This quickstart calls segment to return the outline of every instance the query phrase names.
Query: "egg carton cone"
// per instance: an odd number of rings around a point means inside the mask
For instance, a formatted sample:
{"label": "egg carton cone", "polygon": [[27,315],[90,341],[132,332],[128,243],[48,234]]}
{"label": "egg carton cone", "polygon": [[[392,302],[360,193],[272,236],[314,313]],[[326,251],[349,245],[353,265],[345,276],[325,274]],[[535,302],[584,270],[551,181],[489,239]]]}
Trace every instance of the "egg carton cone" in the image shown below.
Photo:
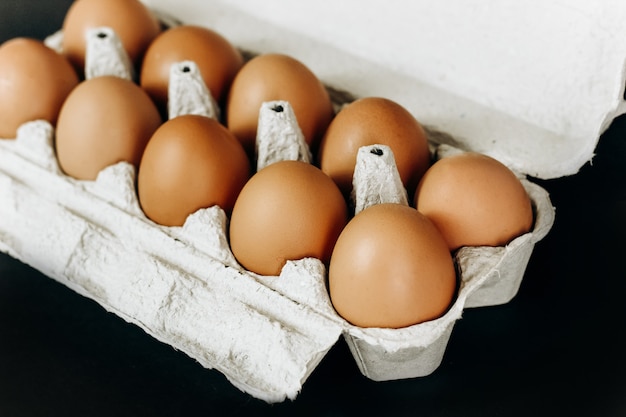
{"label": "egg carton cone", "polygon": [[[226,235],[228,219],[218,206],[193,212],[182,227],[163,227],[147,219],[136,200],[134,167],[124,162],[103,169],[95,181],[77,181],[61,173],[54,154],[54,128],[44,120],[24,123],[15,139],[0,140],[0,250],[30,265],[194,359],[203,366],[223,373],[233,385],[257,398],[273,403],[296,398],[308,376],[340,337],[344,337],[362,373],[375,381],[425,376],[435,371],[442,361],[453,328],[465,308],[507,303],[516,294],[535,244],[548,233],[555,215],[547,192],[526,177],[550,178],[574,173],[591,157],[595,143],[612,118],[624,112],[623,98],[625,37],[623,26],[625,7],[614,0],[594,9],[595,2],[574,1],[576,7],[566,7],[556,2],[531,1],[528,13],[515,7],[511,10],[489,0],[491,15],[460,1],[443,4],[419,1],[408,6],[414,19],[406,19],[408,11],[371,0],[361,3],[298,2],[298,6],[267,0],[262,7],[244,0],[221,2],[152,0],[146,2],[163,20],[203,25],[217,30],[242,49],[259,53],[279,50],[303,61],[328,85],[356,96],[381,95],[395,100],[409,109],[427,128],[434,155],[439,158],[453,152],[478,151],[495,157],[517,172],[532,201],[535,217],[533,229],[503,247],[464,247],[454,254],[460,283],[454,302],[441,318],[400,329],[362,328],[350,324],[337,315],[327,294],[325,266],[318,260],[309,258],[287,262],[279,276],[261,276],[242,269],[230,251]],[[476,54],[465,50],[463,43],[440,41],[452,38],[479,44],[488,62],[504,63],[499,79],[483,74],[474,65]],[[370,12],[380,20],[387,33],[373,39],[367,23]],[[546,61],[539,71],[531,71],[527,64],[529,50]],[[570,45],[569,35],[576,41],[576,50],[561,47],[559,59],[547,59],[563,43]],[[522,37],[514,28],[526,22],[539,29]],[[63,33],[56,33],[46,41],[57,48]],[[287,145],[300,159],[307,154],[291,142]],[[585,100],[579,97],[573,86],[585,87]],[[559,17],[550,26],[544,12]],[[603,66],[590,68],[589,62],[603,62]],[[354,7],[359,13],[346,13],[345,7]],[[478,21],[469,28],[460,23]],[[570,65],[575,56],[580,66]],[[471,79],[467,85],[454,82]]]}

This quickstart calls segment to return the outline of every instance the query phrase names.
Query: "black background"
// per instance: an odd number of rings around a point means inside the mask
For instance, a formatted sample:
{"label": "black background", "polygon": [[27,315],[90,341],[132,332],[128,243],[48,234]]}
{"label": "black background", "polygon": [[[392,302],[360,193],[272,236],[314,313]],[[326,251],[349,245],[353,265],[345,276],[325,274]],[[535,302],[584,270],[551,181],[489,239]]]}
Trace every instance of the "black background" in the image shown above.
{"label": "black background", "polygon": [[[466,310],[454,328],[442,365],[430,376],[400,381],[372,382],[360,374],[343,340],[334,346],[306,382],[297,400],[269,405],[235,389],[219,372],[205,369],[185,355],[156,340],[96,304],[4,254],[0,254],[0,416],[189,416],[193,415],[238,416],[250,415],[327,416],[370,415],[401,416],[502,416],[525,415],[626,416],[626,262],[626,119],[619,117],[601,139],[594,160],[574,176],[537,182],[549,192],[558,214],[552,231],[535,249],[518,295],[507,305]],[[59,29],[70,1],[0,0],[0,42],[20,35],[41,39]]]}

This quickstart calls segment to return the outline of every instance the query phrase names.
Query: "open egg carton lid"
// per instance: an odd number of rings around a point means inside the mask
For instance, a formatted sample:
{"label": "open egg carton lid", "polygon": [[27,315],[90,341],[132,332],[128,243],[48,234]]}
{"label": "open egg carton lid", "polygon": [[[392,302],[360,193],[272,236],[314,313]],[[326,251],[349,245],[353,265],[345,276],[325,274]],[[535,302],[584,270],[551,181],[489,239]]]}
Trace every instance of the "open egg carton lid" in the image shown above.
{"label": "open egg carton lid", "polygon": [[440,2],[422,0],[392,5],[382,0],[367,0],[287,2],[276,0],[265,0],[262,5],[248,0],[210,1],[190,1],[147,0],[147,4],[187,23],[208,26],[222,33],[236,45],[255,52],[285,52],[304,62],[326,83],[359,96],[382,96],[390,98],[405,106],[426,126],[447,134],[437,138],[459,147],[491,155],[515,170],[537,178],[548,179],[574,174],[591,159],[599,137],[615,117],[626,112],[624,97],[626,50],[626,4],[620,0],[594,1],[575,0],[566,2],[533,0],[525,2],[487,0],[479,2],[459,0]]}
{"label": "open egg carton lid", "polygon": [[515,294],[534,244],[548,233],[554,217],[546,191],[524,178],[525,174],[547,179],[576,172],[591,156],[600,134],[623,109],[625,29],[620,26],[626,8],[616,2],[593,6],[583,3],[566,6],[543,2],[526,3],[527,8],[491,1],[480,6],[458,1],[440,5],[430,2],[411,2],[410,10],[392,9],[378,1],[330,3],[323,1],[292,4],[268,0],[262,6],[241,0],[218,2],[152,0],[145,2],[163,18],[214,28],[239,47],[254,52],[281,52],[291,54],[309,66],[326,84],[358,96],[379,95],[394,99],[408,108],[428,128],[432,141],[445,143],[440,148],[476,150],[496,157],[519,173],[537,211],[534,230],[501,248],[462,248],[457,256],[461,279],[458,297],[443,318],[404,329],[362,329],[348,324],[335,313],[325,288],[325,268],[316,258],[288,262],[279,277],[263,277],[244,271],[231,254],[226,239],[227,218],[218,206],[198,211],[181,227],[161,227],[148,220],[140,210],[134,187],[135,171],[125,162],[104,169],[95,181],[76,181],[62,174],[54,156],[52,126],[37,120],[21,126],[16,141],[0,141],[0,249],[36,268],[210,368],[220,370],[235,386],[270,403],[296,397],[308,375],[343,334],[363,374],[378,380],[428,375],[439,365],[453,325],[465,307],[505,303]]}

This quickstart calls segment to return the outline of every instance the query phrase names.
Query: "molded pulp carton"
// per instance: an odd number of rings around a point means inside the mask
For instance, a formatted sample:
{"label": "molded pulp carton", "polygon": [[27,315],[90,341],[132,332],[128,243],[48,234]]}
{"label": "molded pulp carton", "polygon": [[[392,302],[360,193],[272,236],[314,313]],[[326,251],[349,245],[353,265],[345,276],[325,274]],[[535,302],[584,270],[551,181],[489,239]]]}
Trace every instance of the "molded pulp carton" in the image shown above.
{"label": "molded pulp carton", "polygon": [[124,162],[104,169],[95,181],[78,181],[64,175],[57,165],[53,147],[54,129],[44,121],[32,121],[21,126],[16,140],[0,140],[0,249],[36,268],[198,361],[203,366],[219,370],[236,386],[258,398],[274,402],[296,397],[307,377],[340,336],[345,338],[362,373],[374,381],[430,375],[440,364],[454,324],[465,308],[507,303],[516,294],[535,244],[549,232],[555,215],[547,192],[526,177],[551,178],[573,174],[592,157],[599,136],[617,115],[624,113],[624,62],[626,47],[626,5],[617,1],[525,2],[495,1],[471,2],[456,0],[443,3],[416,1],[394,8],[379,0],[331,2],[327,0],[299,2],[233,0],[208,2],[155,0],[145,2],[165,21],[204,25],[215,29],[240,48],[256,53],[283,52],[302,60],[328,86],[358,96],[386,96],[406,106],[427,128],[435,156],[472,149],[498,158],[519,175],[532,200],[536,218],[533,230],[503,247],[464,247],[455,254],[460,280],[458,296],[448,312],[439,319],[401,329],[366,329],[351,325],[336,314],[327,294],[324,265],[316,259],[289,261],[278,277],[259,276],[242,269],[230,252],[226,239],[227,217],[218,206],[192,213],[183,227],[162,227],[144,217],[134,192],[135,168]]}

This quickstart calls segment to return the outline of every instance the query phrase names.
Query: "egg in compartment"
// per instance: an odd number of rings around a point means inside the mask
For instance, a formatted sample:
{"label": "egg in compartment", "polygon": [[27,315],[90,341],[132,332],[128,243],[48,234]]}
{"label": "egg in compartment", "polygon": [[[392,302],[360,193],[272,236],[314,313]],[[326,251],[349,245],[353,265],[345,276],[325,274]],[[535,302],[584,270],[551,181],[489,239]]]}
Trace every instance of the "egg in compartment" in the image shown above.
{"label": "egg in compartment", "polygon": [[172,65],[185,61],[193,61],[197,66],[201,74],[203,81],[217,103],[223,105],[233,79],[243,64],[243,56],[230,42],[219,33],[211,29],[203,27],[190,25],[180,25],[165,30],[151,42],[145,54],[140,73],[140,84],[151,96],[161,111],[165,116],[168,102],[168,84]]}
{"label": "egg in compartment", "polygon": [[235,203],[230,221],[229,232],[231,249],[235,257],[242,266],[248,270],[261,275],[279,275],[282,268],[288,260],[296,260],[308,257],[316,258],[328,264],[335,242],[347,222],[347,205],[335,183],[319,169],[309,163],[301,161],[280,161],[273,163],[258,171],[245,185]]}
{"label": "egg in compartment", "polygon": [[55,149],[60,167],[64,173],[74,178],[84,180],[94,180],[102,169],[110,165],[126,160],[137,168],[146,145],[152,135],[162,122],[159,112],[147,93],[132,81],[115,76],[104,75],[81,82],[69,95],[62,106],[58,120],[55,138]]}
{"label": "egg in compartment", "polygon": [[41,119],[46,120],[55,126],[62,105],[66,98],[79,82],[78,76],[66,58],[47,46],[39,40],[28,38],[14,38],[3,43],[0,47],[0,138],[14,138],[20,125],[26,122]]}
{"label": "egg in compartment", "polygon": [[300,128],[310,149],[315,151],[328,125],[334,116],[334,109],[327,89],[312,71],[300,61],[288,55],[276,53],[269,53],[256,56],[244,65],[234,78],[226,103],[226,124],[239,139],[253,161],[260,106],[264,102],[283,100],[289,102],[293,108]]}
{"label": "egg in compartment", "polygon": [[169,226],[182,226],[188,216],[199,209],[217,205],[230,215],[236,199],[250,175],[250,167],[248,159],[239,141],[222,125],[214,119],[204,116],[187,114],[176,117],[165,122],[153,135],[147,145],[139,166],[137,184],[139,202],[146,216],[159,224]]}
{"label": "egg in compartment", "polygon": [[414,206],[435,224],[447,242],[449,249],[453,251],[463,246],[504,246],[517,237],[531,230],[534,222],[534,214],[531,200],[519,178],[506,166],[494,158],[475,152],[466,152],[460,154],[441,158],[426,172],[414,194]]}
{"label": "egg in compartment", "polygon": [[355,326],[366,327],[401,328],[431,320],[442,316],[453,302],[457,286],[456,269],[451,255],[444,240],[432,222],[412,207],[395,203],[382,203],[370,206],[353,217],[339,236],[333,251],[328,272],[329,293],[332,303],[339,315]]}
{"label": "egg in compartment", "polygon": [[380,97],[363,97],[344,106],[333,119],[324,135],[319,149],[318,160],[320,168],[336,182],[346,197],[350,195],[358,150],[363,146],[377,144],[388,145],[394,154],[396,165],[402,181],[409,195],[412,195],[421,177],[430,165],[430,154],[425,130],[415,117],[404,107],[391,99]]}
{"label": "egg in compartment", "polygon": [[62,27],[63,33],[62,48],[64,53],[80,75],[83,73],[86,61],[85,57],[87,48],[87,35],[92,28],[107,27],[113,30],[119,37],[135,69],[140,67],[145,51],[154,38],[161,32],[161,24],[149,8],[139,0],[76,0],[70,7],[65,16]]}

